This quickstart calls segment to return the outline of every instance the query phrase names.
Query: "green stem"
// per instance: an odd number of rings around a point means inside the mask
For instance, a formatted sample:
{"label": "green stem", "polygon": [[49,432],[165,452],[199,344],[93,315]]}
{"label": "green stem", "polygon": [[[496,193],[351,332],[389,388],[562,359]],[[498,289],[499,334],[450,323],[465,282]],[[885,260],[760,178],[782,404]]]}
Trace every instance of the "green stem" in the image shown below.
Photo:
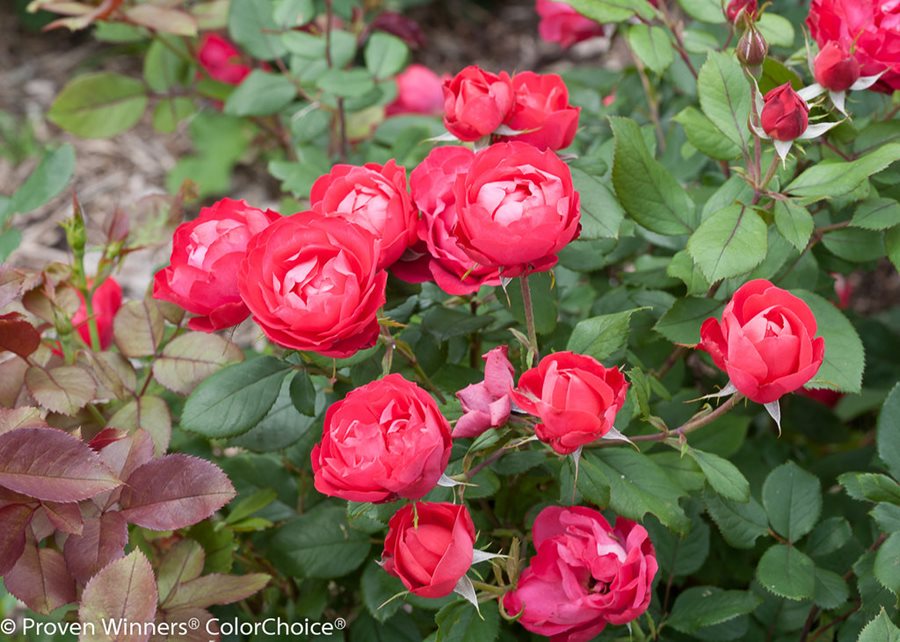
{"label": "green stem", "polygon": [[86,309],[90,341],[90,346],[93,351],[102,351],[98,328],[93,308],[92,295],[93,297],[93,288],[89,288],[85,287],[81,292],[84,298]]}
{"label": "green stem", "polygon": [[534,312],[532,299],[527,274],[523,274],[519,279],[528,339],[529,343],[529,352],[528,365],[531,366],[539,354],[539,350],[534,318]]}

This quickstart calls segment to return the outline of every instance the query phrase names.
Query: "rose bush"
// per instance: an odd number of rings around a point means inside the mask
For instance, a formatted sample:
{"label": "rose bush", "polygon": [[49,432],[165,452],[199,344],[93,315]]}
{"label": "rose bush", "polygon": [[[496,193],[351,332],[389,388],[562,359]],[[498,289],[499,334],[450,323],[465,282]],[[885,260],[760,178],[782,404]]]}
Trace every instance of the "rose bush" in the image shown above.
{"label": "rose bush", "polygon": [[[177,136],[183,155],[168,169],[165,190],[103,213],[83,171],[64,227],[67,261],[34,267],[36,208],[60,194],[75,171],[74,146],[47,147],[28,178],[0,204],[0,309],[0,613],[15,642],[33,642],[20,627],[35,611],[51,625],[97,625],[116,612],[141,625],[174,628],[131,637],[159,642],[187,637],[175,627],[199,623],[205,639],[261,638],[244,630],[271,621],[333,625],[330,637],[346,640],[705,640],[879,642],[897,637],[900,379],[896,292],[900,220],[895,72],[894,2],[541,2],[504,10],[487,1],[468,19],[454,3],[414,3],[231,0],[226,3],[59,3],[37,0],[30,8],[66,13],[47,28],[86,29],[103,42],[60,91],[46,117],[75,136],[112,138],[135,126]],[[516,29],[515,59],[473,47],[507,33]],[[132,275],[143,266],[156,273],[152,289]]]}

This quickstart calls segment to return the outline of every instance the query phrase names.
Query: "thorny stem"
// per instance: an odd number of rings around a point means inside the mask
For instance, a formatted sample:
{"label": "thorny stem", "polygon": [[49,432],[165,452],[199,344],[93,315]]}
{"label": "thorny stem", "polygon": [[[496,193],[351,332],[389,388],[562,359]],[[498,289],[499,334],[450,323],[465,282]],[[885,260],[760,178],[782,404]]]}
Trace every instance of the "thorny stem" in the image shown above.
{"label": "thorny stem", "polygon": [[659,3],[659,9],[666,26],[673,35],[675,47],[688,69],[695,79],[698,78],[698,73],[691,60],[686,50],[681,32],[678,26],[674,22],[668,12],[665,3]]}
{"label": "thorny stem", "polygon": [[529,366],[533,364],[533,360],[538,358],[539,352],[538,342],[536,332],[533,305],[529,283],[527,274],[523,274],[519,279],[520,286],[529,344],[530,350],[532,354]]}

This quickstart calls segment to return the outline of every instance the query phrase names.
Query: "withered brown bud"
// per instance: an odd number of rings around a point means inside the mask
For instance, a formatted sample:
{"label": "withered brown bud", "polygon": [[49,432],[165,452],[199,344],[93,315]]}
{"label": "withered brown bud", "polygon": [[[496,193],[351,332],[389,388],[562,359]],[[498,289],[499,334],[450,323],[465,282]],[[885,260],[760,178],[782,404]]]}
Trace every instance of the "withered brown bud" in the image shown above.
{"label": "withered brown bud", "polygon": [[757,67],[763,64],[766,58],[768,51],[768,44],[760,32],[754,28],[750,27],[741,37],[736,47],[736,53],[737,57],[742,64],[749,67]]}

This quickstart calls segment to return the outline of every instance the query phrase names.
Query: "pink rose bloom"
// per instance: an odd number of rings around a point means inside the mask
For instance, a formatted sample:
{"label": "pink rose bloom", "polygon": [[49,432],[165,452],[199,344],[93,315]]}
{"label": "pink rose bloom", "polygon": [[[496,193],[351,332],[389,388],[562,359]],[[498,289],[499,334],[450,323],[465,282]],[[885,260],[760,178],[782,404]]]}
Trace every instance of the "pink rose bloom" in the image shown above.
{"label": "pink rose bloom", "polygon": [[559,43],[562,47],[567,48],[579,42],[595,37],[604,35],[604,26],[582,15],[569,5],[551,0],[536,0],[535,7],[540,19],[538,28],[540,37],[545,41]]}
{"label": "pink rose bloom", "polygon": [[189,327],[194,330],[211,332],[233,326],[245,320],[250,312],[242,300],[238,287],[238,270],[251,238],[281,217],[277,212],[250,207],[244,200],[222,199],[210,207],[201,209],[197,219],[179,225],[173,236],[173,247],[169,266],[155,274],[153,290],[154,298],[168,301],[197,316],[189,321]]}
{"label": "pink rose bloom", "polygon": [[406,187],[406,170],[392,159],[385,164],[368,163],[363,166],[340,164],[333,166],[329,173],[318,178],[312,186],[310,194],[311,209],[320,215],[342,218],[356,224],[370,232],[380,241],[379,269],[394,263],[415,240],[417,213]]}
{"label": "pink rose bloom", "polygon": [[652,596],[651,585],[658,568],[654,548],[646,530],[635,522],[619,517],[612,528],[599,511],[580,506],[566,508],[551,505],[541,511],[535,521],[532,533],[536,554],[519,578],[517,587],[504,596],[503,605],[506,612],[512,615],[525,611],[517,622],[531,632],[551,638],[552,642],[586,642],[600,633],[607,624],[620,625],[633,621],[647,610]]}
{"label": "pink rose bloom", "polygon": [[444,100],[442,87],[443,79],[427,67],[419,64],[412,64],[396,76],[397,96],[394,101],[387,106],[385,113],[389,116],[403,114],[413,114],[436,115],[442,113]]}
{"label": "pink rose bloom", "polygon": [[475,292],[483,285],[499,285],[500,281],[497,267],[472,266],[472,260],[461,247],[456,232],[458,219],[453,185],[457,176],[467,172],[475,157],[474,151],[461,146],[444,146],[433,149],[429,154],[410,174],[410,185],[413,199],[421,214],[417,230],[419,241],[403,258],[392,266],[393,273],[401,279],[415,283],[433,280],[443,291],[453,295],[463,295]]}
{"label": "pink rose bloom", "polygon": [[457,438],[476,437],[490,428],[495,428],[505,424],[511,412],[511,392],[514,382],[514,369],[508,358],[508,346],[498,346],[482,356],[486,363],[484,380],[480,383],[470,385],[455,394],[460,401],[464,414],[456,423],[452,437]]}
{"label": "pink rose bloom", "polygon": [[570,105],[567,87],[560,76],[553,74],[538,74],[527,71],[515,75],[512,81],[515,94],[513,107],[504,123],[512,130],[525,132],[514,136],[503,137],[502,140],[514,140],[529,143],[541,149],[559,150],[569,146],[575,136],[579,120],[580,108]]}
{"label": "pink rose bloom", "polygon": [[239,85],[251,71],[251,66],[241,63],[241,52],[230,40],[216,33],[207,33],[203,36],[197,56],[200,64],[211,78],[220,82],[232,85]]}
{"label": "pink rose bloom", "polygon": [[331,405],[326,412],[322,440],[314,447],[311,456],[315,487],[320,493],[352,501],[380,503],[402,498],[419,499],[432,490],[447,466],[452,445],[449,424],[427,392],[398,374],[392,374],[351,391],[344,399]]}
{"label": "pink rose bloom", "polygon": [[494,74],[474,66],[468,66],[451,79],[445,81],[443,85],[444,105],[444,123],[448,131],[462,141],[475,141],[494,132],[505,120],[513,104],[513,91],[509,75],[505,72]]}

